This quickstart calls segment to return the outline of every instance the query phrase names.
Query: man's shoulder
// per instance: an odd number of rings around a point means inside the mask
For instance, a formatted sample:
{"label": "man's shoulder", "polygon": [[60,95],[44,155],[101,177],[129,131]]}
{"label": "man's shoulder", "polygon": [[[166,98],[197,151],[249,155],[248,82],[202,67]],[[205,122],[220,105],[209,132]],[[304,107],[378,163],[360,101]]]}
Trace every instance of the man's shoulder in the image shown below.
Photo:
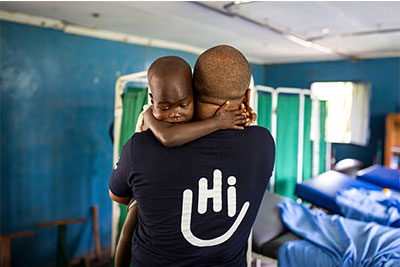
{"label": "man's shoulder", "polygon": [[226,141],[224,143],[229,145],[234,146],[239,149],[243,149],[247,151],[261,151],[265,149],[270,149],[275,146],[273,137],[272,136],[268,129],[258,126],[251,126],[241,130],[229,130],[221,133],[223,134],[222,139]]}
{"label": "man's shoulder", "polygon": [[270,133],[268,129],[267,128],[255,125],[254,126],[250,126],[245,128],[245,130],[249,131],[253,133],[260,134],[265,134],[270,135]]}
{"label": "man's shoulder", "polygon": [[251,127],[246,127],[244,130],[246,134],[247,135],[252,138],[256,138],[256,139],[273,141],[272,135],[271,134],[269,130],[263,127],[259,126],[249,126]]}
{"label": "man's shoulder", "polygon": [[129,142],[131,146],[145,146],[149,144],[150,143],[155,141],[155,138],[153,134],[150,130],[146,130],[146,131],[134,133],[131,137],[127,142],[128,144]]}
{"label": "man's shoulder", "polygon": [[151,130],[149,129],[144,130],[146,131],[136,132],[134,133],[131,138],[134,140],[136,139],[140,140],[149,139],[155,138],[155,137]]}

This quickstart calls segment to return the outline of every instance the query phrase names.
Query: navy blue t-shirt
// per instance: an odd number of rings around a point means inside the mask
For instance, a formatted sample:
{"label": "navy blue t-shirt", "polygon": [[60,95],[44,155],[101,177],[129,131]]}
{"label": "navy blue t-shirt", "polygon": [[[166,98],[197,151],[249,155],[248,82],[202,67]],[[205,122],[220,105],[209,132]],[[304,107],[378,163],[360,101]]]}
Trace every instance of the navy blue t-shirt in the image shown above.
{"label": "navy blue t-shirt", "polygon": [[273,170],[275,151],[274,142],[268,130],[257,125],[240,130],[228,130],[218,131],[182,146],[173,148],[166,148],[156,139],[150,130],[134,134],[124,147],[118,164],[111,174],[109,185],[113,194],[120,197],[134,196],[138,204],[138,223],[132,239],[132,260],[134,266],[236,266],[246,266],[247,240],[259,208],[260,203]]}

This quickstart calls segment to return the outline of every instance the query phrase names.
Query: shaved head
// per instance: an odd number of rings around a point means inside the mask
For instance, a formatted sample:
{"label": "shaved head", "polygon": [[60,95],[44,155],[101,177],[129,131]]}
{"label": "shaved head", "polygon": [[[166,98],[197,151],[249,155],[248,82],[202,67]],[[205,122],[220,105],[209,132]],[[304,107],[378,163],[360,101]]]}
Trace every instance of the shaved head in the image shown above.
{"label": "shaved head", "polygon": [[209,99],[232,100],[242,98],[249,87],[251,76],[251,72],[249,64],[247,60],[241,52],[230,46],[224,45],[220,45],[209,49],[199,56],[194,68],[193,83],[196,95]]}

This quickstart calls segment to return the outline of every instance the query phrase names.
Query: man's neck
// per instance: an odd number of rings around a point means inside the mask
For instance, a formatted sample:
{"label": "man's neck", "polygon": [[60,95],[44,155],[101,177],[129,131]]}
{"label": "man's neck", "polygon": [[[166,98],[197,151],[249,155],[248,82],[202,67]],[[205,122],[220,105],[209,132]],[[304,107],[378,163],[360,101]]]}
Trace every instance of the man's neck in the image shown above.
{"label": "man's neck", "polygon": [[[224,102],[220,105],[213,103],[208,103],[203,101],[197,100],[195,102],[195,112],[194,116],[195,120],[204,120],[213,117],[218,110],[225,102]],[[240,103],[242,102],[236,101],[230,101],[230,104],[226,111],[230,111],[237,110],[240,108]]]}

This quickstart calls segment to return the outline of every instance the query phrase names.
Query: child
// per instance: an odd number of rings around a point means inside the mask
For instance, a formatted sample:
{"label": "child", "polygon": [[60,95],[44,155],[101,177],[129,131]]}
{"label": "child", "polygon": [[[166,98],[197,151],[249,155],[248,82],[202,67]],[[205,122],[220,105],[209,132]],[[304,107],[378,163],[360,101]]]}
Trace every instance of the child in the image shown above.
{"label": "child", "polygon": [[[227,112],[229,105],[228,100],[216,113],[212,118],[200,121],[190,122],[192,120],[194,107],[192,85],[192,74],[190,66],[182,58],[171,56],[157,59],[150,67],[148,71],[148,80],[151,91],[150,95],[152,106],[147,107],[145,111],[139,116],[137,131],[142,131],[150,128],[154,135],[164,146],[169,147],[179,146],[187,143],[218,130],[229,129],[242,129],[246,126],[248,126],[255,120],[256,114],[250,109],[247,111],[243,105],[241,110]],[[129,266],[131,259],[131,253],[130,249],[133,230],[136,225],[138,208],[135,200],[130,202],[127,217],[121,231],[121,235],[116,249],[115,262],[115,267],[125,266]]]}

